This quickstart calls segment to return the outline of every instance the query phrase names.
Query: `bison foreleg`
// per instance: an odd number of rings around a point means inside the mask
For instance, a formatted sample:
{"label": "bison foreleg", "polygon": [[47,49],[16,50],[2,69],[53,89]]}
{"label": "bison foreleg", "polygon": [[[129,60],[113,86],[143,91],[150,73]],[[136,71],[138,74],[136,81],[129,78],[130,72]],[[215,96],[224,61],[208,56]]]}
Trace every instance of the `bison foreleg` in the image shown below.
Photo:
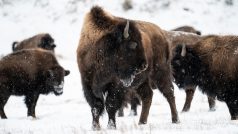
{"label": "bison foreleg", "polygon": [[131,100],[131,111],[130,115],[132,116],[136,116],[137,114],[137,107],[140,103],[140,101],[135,95]]}
{"label": "bison foreleg", "polygon": [[185,89],[186,95],[186,99],[182,112],[186,112],[190,110],[191,103],[194,95],[195,89]]}
{"label": "bison foreleg", "polygon": [[7,115],[6,117],[4,110],[4,107],[9,97],[9,95],[5,96],[2,95],[4,94],[1,94],[0,99],[0,115],[2,119],[7,119]]}
{"label": "bison foreleg", "polygon": [[210,111],[215,111],[216,110],[215,107],[215,97],[212,97],[208,96],[208,100],[209,106]]}
{"label": "bison foreleg", "polygon": [[142,109],[140,117],[139,124],[146,124],[147,122],[147,120],[148,116],[152,101],[153,93],[153,92],[148,83],[144,83],[144,84],[140,86],[137,90],[137,92],[140,96],[142,101]]}
{"label": "bison foreleg", "polygon": [[121,106],[122,106],[123,98],[124,98],[123,89],[116,88],[112,86],[107,90],[108,92],[108,94],[106,100],[106,109],[109,117],[108,126],[109,129],[116,129],[116,113]]}
{"label": "bison foreleg", "polygon": [[38,97],[39,99],[39,94],[37,93],[34,93],[26,95],[25,102],[26,105],[28,109],[27,114],[27,116],[32,116],[30,117],[36,118],[35,112],[35,108],[37,103]]}

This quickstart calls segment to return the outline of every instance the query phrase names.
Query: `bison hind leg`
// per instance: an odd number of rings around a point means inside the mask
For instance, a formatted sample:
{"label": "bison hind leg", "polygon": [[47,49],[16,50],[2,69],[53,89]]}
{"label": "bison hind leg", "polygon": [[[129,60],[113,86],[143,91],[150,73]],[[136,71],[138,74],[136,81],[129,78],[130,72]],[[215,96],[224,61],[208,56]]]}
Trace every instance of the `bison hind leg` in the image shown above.
{"label": "bison hind leg", "polygon": [[4,110],[4,107],[8,100],[10,96],[10,93],[7,91],[9,91],[5,86],[1,85],[0,88],[0,115],[2,119],[7,119],[7,115],[6,117]]}
{"label": "bison hind leg", "polygon": [[230,100],[226,102],[227,105],[231,116],[231,120],[238,120],[238,109],[237,100]]}

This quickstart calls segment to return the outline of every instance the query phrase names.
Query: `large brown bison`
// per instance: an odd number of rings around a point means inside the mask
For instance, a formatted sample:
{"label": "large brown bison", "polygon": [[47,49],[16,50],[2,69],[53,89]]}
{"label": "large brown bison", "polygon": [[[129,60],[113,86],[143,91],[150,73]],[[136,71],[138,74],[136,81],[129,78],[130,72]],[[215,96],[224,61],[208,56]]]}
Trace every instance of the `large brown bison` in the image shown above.
{"label": "large brown bison", "polygon": [[[188,75],[187,74],[185,79],[184,77],[184,69],[177,66],[176,62],[176,58],[174,59],[173,57],[171,64],[172,62],[173,70],[173,75],[175,79],[175,83],[179,86],[180,89],[184,89],[186,93],[186,98],[184,106],[182,111],[185,112],[189,111],[190,107],[193,97],[197,85],[186,85],[186,82],[188,79],[193,80],[193,76]],[[138,97],[136,93],[129,90],[127,94],[126,92],[125,98],[126,98],[124,102],[122,107],[119,110],[118,115],[120,116],[124,116],[123,108],[127,106],[127,102],[131,104],[131,110],[130,115],[137,115],[137,107],[140,103],[140,99]],[[181,26],[170,31],[180,31],[197,34],[197,35],[201,35],[201,32],[193,27],[191,26]],[[215,110],[215,100],[213,97],[209,97],[208,95],[208,101],[210,110],[213,111]],[[175,43],[182,43],[180,42],[172,42],[176,44],[171,44],[174,46],[180,45]],[[176,34],[180,34],[182,33],[178,33],[174,32],[173,38]],[[183,33],[182,38],[184,38],[185,37]],[[189,37],[187,37],[187,38],[191,38]]]}
{"label": "large brown bison", "polygon": [[[173,73],[173,77],[174,75],[176,86],[177,84],[180,89],[184,89],[186,93],[186,99],[182,111],[185,112],[189,111],[191,104],[197,85],[195,85],[193,81],[196,78],[190,74],[185,74],[187,73],[183,71],[186,69],[182,68],[181,67],[181,66],[177,64],[177,57],[173,57],[172,61]],[[201,35],[201,32],[195,29],[194,27],[190,26],[182,26],[172,30],[173,31],[180,31],[192,33],[199,35]],[[208,96],[208,101],[210,110],[213,111],[215,110],[215,98]],[[180,44],[172,44],[175,45],[175,46]],[[190,67],[188,66],[182,66],[185,67]],[[187,82],[189,81],[190,81],[188,85]]]}
{"label": "large brown bison", "polygon": [[24,49],[40,48],[44,49],[54,51],[54,50],[56,46],[54,43],[54,39],[52,38],[50,34],[46,33],[41,33],[43,34],[38,34],[32,37],[31,37],[19,42],[13,42],[12,46],[12,50],[15,51],[16,51]]}
{"label": "large brown bison", "polygon": [[[202,40],[198,42],[194,45],[181,46],[177,46],[176,51],[176,63],[180,68],[184,68],[184,78],[187,75],[193,76],[193,80],[187,80],[185,85],[198,85],[202,91],[209,95],[213,97],[217,97],[218,100],[223,101],[227,104],[232,120],[238,120],[238,102],[237,104],[238,96],[238,53],[238,36],[221,36],[209,35],[211,36],[206,36],[202,38]],[[182,51],[183,55],[180,55]]]}
{"label": "large brown bison", "polygon": [[42,49],[32,49],[27,50],[23,50],[15,52],[4,57],[0,61],[0,115],[2,119],[7,118],[4,111],[4,107],[8,100],[11,95],[25,96],[25,103],[28,109],[27,115],[36,118],[35,111],[36,104],[40,94],[48,94],[52,92],[56,95],[60,95],[63,93],[64,77],[68,75],[69,71],[62,68],[58,63],[53,53]]}
{"label": "large brown bison", "polygon": [[167,34],[156,25],[149,22],[130,20],[113,16],[106,12],[98,6],[94,6],[86,16],[84,22],[81,33],[79,44],[77,51],[77,59],[82,82],[83,89],[85,97],[91,108],[93,122],[92,120],[93,129],[100,129],[99,118],[103,111],[105,106],[109,117],[108,126],[110,128],[115,128],[116,126],[115,114],[122,104],[122,100],[124,97],[124,92],[127,90],[135,90],[141,98],[142,102],[142,109],[139,124],[146,124],[153,96],[152,85],[160,90],[166,98],[171,108],[172,120],[173,124],[179,121],[175,103],[175,99],[171,77],[171,55],[169,43],[166,38]]}

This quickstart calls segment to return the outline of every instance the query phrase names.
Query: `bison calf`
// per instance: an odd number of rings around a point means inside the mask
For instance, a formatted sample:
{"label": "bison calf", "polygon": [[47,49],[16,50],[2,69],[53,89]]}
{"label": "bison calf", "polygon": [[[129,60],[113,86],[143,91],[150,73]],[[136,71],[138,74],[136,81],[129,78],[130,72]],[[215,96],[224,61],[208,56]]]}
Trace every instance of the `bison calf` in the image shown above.
{"label": "bison calf", "polygon": [[30,49],[28,50],[23,50],[15,52],[4,57],[0,61],[0,114],[1,118],[7,118],[4,112],[4,107],[7,101],[11,95],[25,96],[25,103],[28,109],[27,115],[35,118],[35,109],[38,98],[40,94],[48,94],[52,92],[56,95],[60,95],[63,93],[64,77],[68,75],[70,72],[61,67],[58,63],[53,53],[49,51],[41,49]]}
{"label": "bison calf", "polygon": [[12,50],[15,51],[21,50],[24,49],[41,48],[44,49],[54,51],[54,50],[56,46],[54,43],[54,39],[47,33],[42,33],[44,34],[38,34],[34,36],[24,40],[20,42],[13,42],[12,46]]}

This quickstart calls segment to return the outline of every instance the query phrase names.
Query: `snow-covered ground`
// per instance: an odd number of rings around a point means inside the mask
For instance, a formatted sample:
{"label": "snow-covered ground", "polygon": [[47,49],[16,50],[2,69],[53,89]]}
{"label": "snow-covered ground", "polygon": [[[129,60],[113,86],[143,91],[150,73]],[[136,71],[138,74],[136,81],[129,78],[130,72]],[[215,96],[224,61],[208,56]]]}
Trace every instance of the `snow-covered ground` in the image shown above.
{"label": "snow-covered ground", "polygon": [[133,0],[134,9],[127,11],[122,10],[122,0],[31,0],[0,0],[0,55],[5,55],[11,52],[11,45],[13,41],[20,40],[41,32],[48,32],[54,37],[57,45],[56,52],[64,57],[59,60],[63,67],[70,70],[71,74],[65,79],[64,95],[57,97],[53,95],[44,96],[40,96],[36,109],[37,119],[31,119],[26,117],[26,108],[23,101],[23,97],[11,97],[5,107],[5,111],[8,117],[7,120],[0,120],[0,134],[59,134],[104,133],[179,133],[195,133],[238,134],[238,121],[231,121],[229,113],[225,104],[221,102],[217,102],[216,112],[209,112],[208,109],[207,97],[197,90],[189,113],[181,113],[185,97],[185,93],[175,88],[176,101],[181,124],[172,124],[169,106],[164,97],[160,94],[158,90],[154,90],[153,103],[151,107],[147,125],[138,125],[139,116],[133,117],[129,116],[129,109],[126,109],[125,117],[117,118],[117,130],[107,130],[107,117],[106,112],[101,119],[102,131],[91,131],[91,121],[92,121],[90,109],[83,96],[79,72],[77,67],[76,58],[76,50],[78,43],[81,27],[85,13],[94,5],[97,4],[103,7],[108,11],[115,15],[127,18],[149,21],[157,24],[164,29],[172,29],[178,26],[185,25],[192,25],[201,30],[203,34],[231,34],[238,35],[238,1],[233,0],[233,5],[224,4],[226,0],[142,0]]}

